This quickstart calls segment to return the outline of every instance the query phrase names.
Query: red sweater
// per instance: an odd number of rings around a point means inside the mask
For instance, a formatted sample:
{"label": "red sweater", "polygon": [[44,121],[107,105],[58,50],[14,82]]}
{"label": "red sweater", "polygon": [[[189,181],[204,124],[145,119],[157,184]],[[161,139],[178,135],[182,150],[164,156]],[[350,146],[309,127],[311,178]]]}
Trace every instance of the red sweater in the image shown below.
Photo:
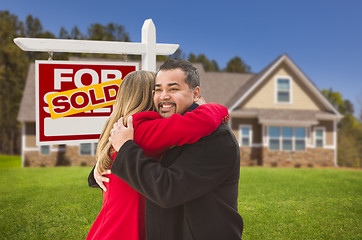
{"label": "red sweater", "polygon": [[[219,126],[223,118],[228,117],[228,112],[226,108],[217,104],[205,104],[200,106],[196,109],[183,115],[174,114],[168,119],[162,118],[157,112],[143,112],[133,115],[134,131],[134,141],[143,149],[146,156],[157,158],[171,147],[175,145],[191,144],[197,141],[202,137],[209,135]],[[103,192],[103,204],[100,212],[88,234],[87,239],[97,239],[118,240],[122,239],[129,240],[145,240],[144,211],[144,197],[115,175],[111,174],[106,176],[110,179],[109,183],[104,183],[107,188],[107,192]],[[117,153],[112,156],[113,160]]]}

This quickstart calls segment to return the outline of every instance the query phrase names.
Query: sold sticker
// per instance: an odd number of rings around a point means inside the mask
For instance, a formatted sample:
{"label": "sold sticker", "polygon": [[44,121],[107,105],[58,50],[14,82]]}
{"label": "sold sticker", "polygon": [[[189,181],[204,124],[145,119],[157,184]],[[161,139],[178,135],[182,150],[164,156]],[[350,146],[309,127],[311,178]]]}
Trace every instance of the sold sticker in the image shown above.
{"label": "sold sticker", "polygon": [[52,119],[59,118],[104,107],[113,105],[115,102],[120,83],[122,82],[122,79],[118,79],[116,80],[108,81],[103,83],[91,85],[83,87],[61,92],[52,93],[47,95],[46,98],[49,106],[49,110]]}

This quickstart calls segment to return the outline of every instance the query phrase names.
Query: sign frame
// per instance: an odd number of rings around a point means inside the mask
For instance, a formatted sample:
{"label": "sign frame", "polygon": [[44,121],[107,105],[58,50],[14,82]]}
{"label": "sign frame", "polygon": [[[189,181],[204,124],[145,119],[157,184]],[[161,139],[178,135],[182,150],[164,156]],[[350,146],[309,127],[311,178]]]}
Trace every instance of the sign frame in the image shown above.
{"label": "sign frame", "polygon": [[[139,62],[105,61],[61,61],[35,60],[35,86],[36,114],[36,146],[47,145],[68,144],[90,143],[94,143],[98,142],[100,134],[104,126],[105,121],[107,120],[112,111],[113,107],[108,107],[110,110],[106,114],[100,107],[97,114],[101,116],[87,117],[87,113],[82,114],[78,117],[68,116],[57,119],[51,119],[50,114],[45,118],[46,112],[43,108],[45,103],[39,101],[44,101],[46,95],[39,96],[45,91],[41,90],[42,86],[40,81],[44,81],[44,79],[38,79],[41,77],[40,68],[41,65],[62,65],[69,68],[81,67],[83,65],[88,67],[90,66],[98,68],[102,68],[103,67],[108,68],[113,66],[117,69],[122,68],[127,68],[124,74],[122,71],[122,79],[130,72],[139,70]],[[89,134],[72,134],[72,131],[86,132],[88,130],[93,132]],[[59,126],[59,130],[55,127],[59,124],[67,125],[66,129]],[[78,121],[78,127],[74,127],[68,123],[73,124]],[[47,81],[54,81],[55,79],[54,74],[53,77]],[[59,92],[65,91],[71,89],[65,89],[63,90],[59,90]],[[82,120],[86,120],[84,125]],[[99,78],[99,82],[103,80]],[[76,85],[73,89],[77,89]],[[92,124],[91,128],[88,124]],[[87,86],[93,85],[92,83]],[[74,83],[74,78],[72,78]]]}

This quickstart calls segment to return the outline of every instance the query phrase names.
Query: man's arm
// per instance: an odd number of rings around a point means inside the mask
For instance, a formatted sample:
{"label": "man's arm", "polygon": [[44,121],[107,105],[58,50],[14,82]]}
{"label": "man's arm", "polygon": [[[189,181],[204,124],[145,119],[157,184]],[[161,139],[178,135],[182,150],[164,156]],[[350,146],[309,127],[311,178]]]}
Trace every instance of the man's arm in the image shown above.
{"label": "man's arm", "polygon": [[[138,191],[146,197],[162,207],[171,207],[179,205],[202,196],[214,189],[222,183],[235,165],[239,155],[236,142],[227,129],[227,127],[222,125],[217,131],[195,143],[190,145],[183,146],[183,149],[173,164],[166,168],[159,164],[156,159],[143,156],[143,150],[133,141],[128,141],[121,147],[111,168],[112,173],[124,180],[133,188]],[[164,160],[168,157],[166,155]]]}

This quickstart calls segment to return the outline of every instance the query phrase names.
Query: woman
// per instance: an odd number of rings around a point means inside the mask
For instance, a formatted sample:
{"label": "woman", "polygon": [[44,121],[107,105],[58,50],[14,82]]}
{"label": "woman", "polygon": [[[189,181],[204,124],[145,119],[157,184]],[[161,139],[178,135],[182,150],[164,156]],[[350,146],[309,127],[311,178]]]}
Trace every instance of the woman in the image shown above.
{"label": "woman", "polygon": [[[176,114],[167,119],[162,118],[159,114],[153,111],[154,109],[152,94],[154,87],[154,73],[143,71],[135,71],[127,75],[122,82],[118,91],[116,101],[114,106],[114,110],[105,125],[100,138],[97,149],[97,162],[96,167],[99,173],[110,168],[116,155],[116,153],[108,139],[113,125],[121,116],[126,121],[129,116],[133,116],[135,134],[134,136],[135,142],[140,144],[144,150],[144,154],[159,159],[161,154],[173,146],[193,143],[197,141],[202,137],[208,135],[213,132],[228,115],[227,109],[221,105],[213,104],[205,104],[200,106],[192,112],[188,112],[183,116]],[[114,239],[145,240],[144,221],[144,197],[136,191],[131,188],[127,183],[112,174],[106,175],[111,181],[105,184],[108,191],[103,192],[103,203],[102,208],[98,216],[88,234],[87,239]],[[189,130],[174,134],[180,128]]]}

